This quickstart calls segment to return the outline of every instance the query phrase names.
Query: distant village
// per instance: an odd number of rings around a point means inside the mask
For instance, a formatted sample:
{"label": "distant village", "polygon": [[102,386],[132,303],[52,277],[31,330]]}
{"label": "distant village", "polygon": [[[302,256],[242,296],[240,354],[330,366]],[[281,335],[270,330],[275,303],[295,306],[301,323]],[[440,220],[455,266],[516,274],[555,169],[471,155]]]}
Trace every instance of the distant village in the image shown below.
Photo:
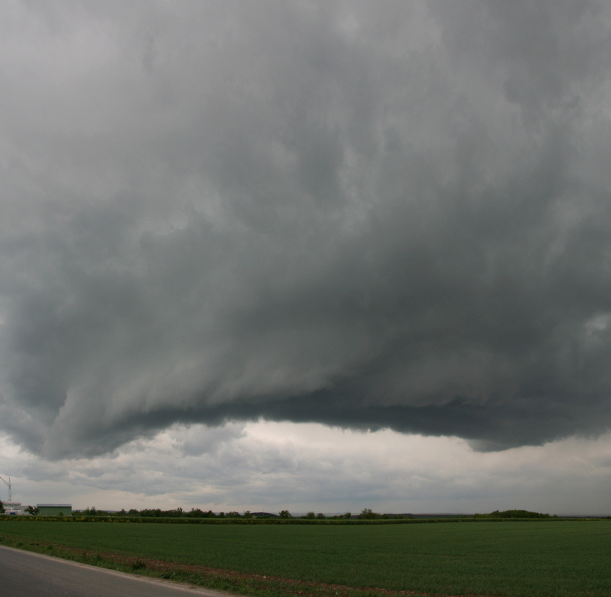
{"label": "distant village", "polygon": [[25,509],[20,502],[13,501],[12,496],[12,485],[11,478],[0,476],[0,481],[6,485],[8,489],[8,501],[4,501],[0,499],[0,514],[4,515],[23,516],[31,515],[48,516],[72,516],[72,504],[38,504],[35,506],[28,505]]}
{"label": "distant village", "polygon": [[241,515],[238,511],[223,512],[203,511],[197,507],[187,511],[180,508],[166,510],[158,509],[102,510],[93,507],[89,507],[83,510],[73,510],[72,505],[66,503],[62,504],[42,503],[35,506],[28,505],[25,509],[21,503],[12,500],[12,486],[10,477],[6,478],[0,475],[0,479],[8,488],[8,501],[0,501],[0,515],[9,516],[44,516],[61,517],[77,515],[83,517],[97,517],[170,518],[268,518],[291,519],[359,519],[363,520],[382,519],[440,518],[480,517],[503,518],[551,518],[550,514],[545,514],[518,509],[502,511],[497,510],[488,514],[406,513],[380,514],[368,508],[363,509],[358,515],[350,512],[335,514],[316,513],[312,511],[305,514],[292,515],[288,510],[282,510],[278,513],[244,511]]}

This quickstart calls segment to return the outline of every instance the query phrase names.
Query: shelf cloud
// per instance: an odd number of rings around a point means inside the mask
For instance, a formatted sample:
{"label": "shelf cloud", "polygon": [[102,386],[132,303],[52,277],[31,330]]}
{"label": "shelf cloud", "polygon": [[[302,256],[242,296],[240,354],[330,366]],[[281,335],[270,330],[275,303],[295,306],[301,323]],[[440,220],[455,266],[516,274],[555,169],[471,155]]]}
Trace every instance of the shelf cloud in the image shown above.
{"label": "shelf cloud", "polygon": [[219,426],[231,421],[286,421],[465,438],[477,450],[499,450],[574,436],[597,436],[611,427],[611,215],[610,6],[597,1],[329,2],[108,2],[103,5],[46,1],[13,2],[0,9],[0,168],[0,428],[26,449],[48,457],[95,456],[177,424]]}

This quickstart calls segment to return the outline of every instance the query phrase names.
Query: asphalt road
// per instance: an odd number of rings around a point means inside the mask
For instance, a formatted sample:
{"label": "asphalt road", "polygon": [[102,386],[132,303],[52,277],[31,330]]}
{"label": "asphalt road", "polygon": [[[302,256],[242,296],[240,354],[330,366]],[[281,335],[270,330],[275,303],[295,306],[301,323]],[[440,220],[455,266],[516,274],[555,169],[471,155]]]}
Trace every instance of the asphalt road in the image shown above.
{"label": "asphalt road", "polygon": [[0,596],[12,597],[188,597],[188,595],[203,597],[228,597],[228,594],[204,589],[192,588],[164,581],[159,581],[63,560],[48,556],[0,546]]}

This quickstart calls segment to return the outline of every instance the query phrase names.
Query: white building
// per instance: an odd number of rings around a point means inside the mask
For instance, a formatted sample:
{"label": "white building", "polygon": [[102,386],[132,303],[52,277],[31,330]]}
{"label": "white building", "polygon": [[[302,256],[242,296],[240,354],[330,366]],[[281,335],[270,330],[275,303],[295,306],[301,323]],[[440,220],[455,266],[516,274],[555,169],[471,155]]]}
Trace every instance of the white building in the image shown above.
{"label": "white building", "polygon": [[21,503],[15,502],[2,502],[5,510],[4,515],[24,515],[24,511]]}

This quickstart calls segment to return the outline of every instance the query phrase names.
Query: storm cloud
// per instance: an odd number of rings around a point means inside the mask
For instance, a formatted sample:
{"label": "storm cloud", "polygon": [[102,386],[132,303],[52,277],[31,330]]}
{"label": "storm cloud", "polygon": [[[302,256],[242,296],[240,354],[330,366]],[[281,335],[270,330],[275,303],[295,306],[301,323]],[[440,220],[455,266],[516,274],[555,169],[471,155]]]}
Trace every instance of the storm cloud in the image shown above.
{"label": "storm cloud", "polygon": [[176,424],[258,420],[324,423],[333,426],[462,437],[480,450],[497,450],[573,436],[595,436],[611,428],[611,171],[607,165],[611,150],[611,7],[596,1],[332,2],[59,2],[10,2],[0,9],[0,428],[26,449],[48,457],[99,454]]}

